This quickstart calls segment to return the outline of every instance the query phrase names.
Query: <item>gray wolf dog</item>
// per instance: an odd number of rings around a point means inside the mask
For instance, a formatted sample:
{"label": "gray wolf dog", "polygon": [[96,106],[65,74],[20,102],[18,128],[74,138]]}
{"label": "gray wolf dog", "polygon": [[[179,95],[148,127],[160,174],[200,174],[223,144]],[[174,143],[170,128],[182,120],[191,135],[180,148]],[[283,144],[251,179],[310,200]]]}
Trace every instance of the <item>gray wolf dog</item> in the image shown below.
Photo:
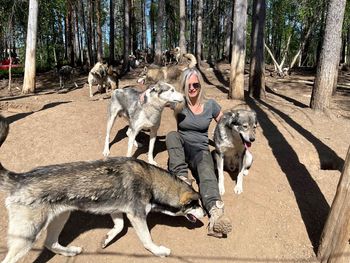
{"label": "gray wolf dog", "polygon": [[249,149],[255,140],[255,132],[257,125],[257,119],[255,111],[240,109],[236,110],[230,110],[224,113],[224,114],[219,121],[214,131],[214,139],[216,160],[218,172],[218,181],[219,191],[222,196],[225,192],[224,183],[224,161],[227,168],[232,171],[238,168],[238,173],[236,185],[233,191],[237,194],[241,194],[243,191],[243,175],[248,175],[248,171],[252,164],[253,157]]}
{"label": "gray wolf dog", "polygon": [[[1,263],[14,263],[24,256],[32,247],[41,232],[47,227],[47,235],[45,241],[45,247],[55,253],[67,256],[74,256],[82,252],[82,248],[73,246],[66,247],[61,245],[58,240],[60,234],[72,210],[86,211],[97,214],[110,214],[115,225],[108,233],[102,245],[103,249],[124,228],[123,213],[127,216],[144,247],[155,255],[161,257],[168,256],[171,251],[167,248],[153,243],[146,221],[147,215],[151,210],[174,216],[184,216],[192,222],[206,214],[199,204],[200,195],[184,182],[172,176],[165,170],[137,159],[124,157],[117,157],[103,160],[69,163],[39,167],[24,173],[17,173],[8,171],[0,164],[0,190],[5,191],[7,196],[5,201],[9,219],[8,232],[8,253]],[[5,138],[8,131],[8,125],[4,118],[0,115],[0,138]]]}
{"label": "gray wolf dog", "polygon": [[151,86],[143,92],[137,88],[130,86],[121,89],[115,90],[112,94],[108,109],[107,125],[105,142],[103,154],[106,158],[110,152],[109,148],[110,134],[111,130],[117,115],[125,117],[129,123],[129,127],[127,132],[128,138],[128,146],[127,155],[129,158],[132,154],[132,146],[137,144],[135,140],[138,133],[143,129],[150,129],[150,138],[148,156],[149,163],[156,165],[153,156],[154,145],[156,140],[157,133],[161,120],[161,114],[165,106],[166,106],[172,103],[181,103],[185,100],[183,94],[176,91],[173,85],[163,82],[159,82],[156,84]]}
{"label": "gray wolf dog", "polygon": [[106,91],[108,94],[108,87],[111,87],[112,91],[118,88],[118,74],[112,67],[107,65],[107,63],[97,62],[94,66],[90,71],[88,76],[88,80],[90,97],[93,97],[92,88],[93,84],[97,84],[99,92],[102,89],[103,85],[106,85]]}
{"label": "gray wolf dog", "polygon": [[[60,89],[63,89],[66,82],[72,79],[74,75],[74,68],[68,65],[65,65],[60,68],[58,72],[59,75]],[[74,83],[77,88],[78,86],[75,81]]]}
{"label": "gray wolf dog", "polygon": [[183,56],[189,60],[189,64],[177,65],[173,65],[160,67],[156,66],[147,68],[148,67],[145,67],[141,74],[139,79],[138,80],[139,83],[154,83],[158,81],[163,81],[173,83],[171,82],[176,82],[179,78],[182,72],[187,68],[194,68],[197,64],[197,60],[193,54],[188,53],[183,55]]}

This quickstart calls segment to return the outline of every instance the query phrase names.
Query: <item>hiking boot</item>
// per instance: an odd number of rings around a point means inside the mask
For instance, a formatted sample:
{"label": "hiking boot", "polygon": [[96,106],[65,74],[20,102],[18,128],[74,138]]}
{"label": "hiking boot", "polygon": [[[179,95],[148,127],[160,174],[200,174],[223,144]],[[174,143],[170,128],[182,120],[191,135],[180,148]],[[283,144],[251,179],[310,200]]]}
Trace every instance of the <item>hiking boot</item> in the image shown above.
{"label": "hiking boot", "polygon": [[215,205],[210,209],[209,214],[210,215],[208,227],[208,235],[220,238],[227,236],[228,233],[232,231],[232,225],[230,219],[226,216],[224,214],[224,205],[223,201],[216,201]]}

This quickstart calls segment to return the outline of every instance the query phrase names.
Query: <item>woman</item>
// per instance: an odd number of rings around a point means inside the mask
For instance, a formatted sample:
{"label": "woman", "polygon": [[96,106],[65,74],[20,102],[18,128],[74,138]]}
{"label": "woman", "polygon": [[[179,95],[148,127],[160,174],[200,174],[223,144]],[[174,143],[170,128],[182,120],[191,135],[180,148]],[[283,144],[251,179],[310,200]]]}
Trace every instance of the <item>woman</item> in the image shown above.
{"label": "woman", "polygon": [[224,204],[220,197],[217,179],[215,173],[213,161],[209,148],[208,128],[213,118],[218,121],[223,114],[220,107],[217,102],[211,99],[206,100],[201,86],[202,80],[199,72],[195,69],[188,69],[183,72],[180,84],[186,99],[185,104],[176,106],[175,111],[177,122],[177,131],[173,131],[167,134],[166,140],[166,144],[169,156],[168,165],[169,172],[190,184],[188,177],[188,167],[199,185],[202,202],[204,207],[209,213],[208,235],[218,237],[222,237],[227,234],[233,229],[229,218],[224,215]]}

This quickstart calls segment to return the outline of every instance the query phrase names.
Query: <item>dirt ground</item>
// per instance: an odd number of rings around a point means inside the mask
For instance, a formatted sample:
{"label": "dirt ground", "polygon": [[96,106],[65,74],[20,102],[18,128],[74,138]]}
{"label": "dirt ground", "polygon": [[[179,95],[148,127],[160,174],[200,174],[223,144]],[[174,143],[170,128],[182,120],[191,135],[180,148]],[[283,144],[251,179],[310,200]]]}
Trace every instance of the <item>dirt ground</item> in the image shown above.
{"label": "dirt ground", "polygon": [[[313,71],[298,71],[282,80],[271,76],[267,71],[267,99],[263,101],[249,99],[244,103],[227,99],[229,64],[221,64],[214,68],[205,65],[201,69],[204,75],[207,96],[216,99],[224,110],[233,107],[249,107],[257,112],[259,123],[257,138],[252,147],[254,162],[248,176],[244,178],[244,192],[240,195],[234,195],[235,176],[225,173],[226,192],[223,197],[226,207],[226,213],[231,217],[234,227],[232,232],[225,240],[206,236],[207,217],[193,225],[184,218],[175,218],[155,213],[149,214],[148,223],[154,242],[172,248],[171,257],[164,259],[157,258],[144,249],[128,221],[118,239],[105,249],[101,249],[100,243],[113,223],[109,216],[99,216],[78,212],[72,214],[60,237],[62,244],[67,245],[81,246],[85,249],[81,255],[71,258],[55,255],[43,248],[44,232],[33,248],[21,262],[196,262],[317,262],[315,254],[323,227],[332,203],[350,141],[350,88],[342,85],[333,99],[330,111],[326,114],[315,114],[308,108],[312,86],[308,81],[314,81]],[[22,86],[22,79],[14,79],[10,95],[7,89],[7,80],[0,80],[0,112],[10,120],[10,134],[0,150],[0,160],[5,168],[18,172],[23,172],[38,166],[84,160],[94,160],[102,158],[106,121],[107,95],[98,93],[91,99],[86,85],[87,73],[76,77],[79,87],[59,92],[53,90],[59,86],[58,77],[52,72],[37,75],[37,94],[28,96],[21,95],[18,88]],[[167,156],[165,141],[166,133],[177,128],[171,110],[165,108],[155,150],[155,159],[162,167],[166,166]],[[111,148],[111,156],[122,156],[127,153],[126,121],[118,119],[112,131],[113,144]],[[5,195],[0,192],[0,259],[4,258],[6,250],[7,213],[4,204]],[[120,80],[120,87],[135,83],[139,69]],[[135,151],[135,157],[147,160],[147,145]],[[350,73],[340,72],[340,84],[350,84]],[[148,133],[141,133],[139,140],[148,141]],[[216,126],[212,123],[210,134]]]}

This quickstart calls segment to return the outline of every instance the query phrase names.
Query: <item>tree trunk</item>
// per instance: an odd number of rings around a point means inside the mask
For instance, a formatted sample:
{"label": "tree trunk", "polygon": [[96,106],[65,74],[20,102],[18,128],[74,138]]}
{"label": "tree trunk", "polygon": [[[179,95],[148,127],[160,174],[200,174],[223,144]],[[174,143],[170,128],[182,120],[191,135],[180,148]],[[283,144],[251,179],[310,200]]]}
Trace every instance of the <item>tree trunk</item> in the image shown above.
{"label": "tree trunk", "polygon": [[155,43],[155,13],[154,0],[151,0],[150,17],[151,40],[151,44],[152,48],[151,47],[152,53],[152,59],[154,59]]}
{"label": "tree trunk", "polygon": [[225,32],[224,55],[225,61],[229,61],[230,60],[230,56],[231,40],[232,24],[231,17],[232,19],[232,14],[231,12],[233,11],[231,7],[230,10],[228,14],[226,15],[225,20],[225,26],[226,30]]}
{"label": "tree trunk", "polygon": [[129,58],[130,50],[129,44],[130,46],[130,15],[129,17],[130,11],[130,0],[124,0],[124,44],[123,63],[123,71],[128,71],[129,69],[128,65],[129,63]]}
{"label": "tree trunk", "polygon": [[244,69],[245,63],[246,41],[247,12],[247,0],[236,0],[234,6],[234,11],[233,34],[233,46],[231,62],[230,81],[228,99],[235,99],[244,100]]}
{"label": "tree trunk", "polygon": [[114,0],[110,0],[110,23],[109,40],[109,62],[110,64],[114,63],[115,57],[115,53],[114,51],[115,47],[114,43],[115,33],[114,25],[115,21],[114,16]]}
{"label": "tree trunk", "polygon": [[75,62],[74,59],[74,40],[73,36],[72,15],[73,11],[72,4],[72,0],[68,0],[67,3],[67,17],[66,21],[67,29],[67,50],[69,62],[72,67],[74,67]]}
{"label": "tree trunk", "polygon": [[155,58],[155,62],[157,65],[161,65],[162,63],[162,44],[161,46],[162,40],[162,35],[164,11],[164,0],[159,0],[158,3],[158,8],[157,27],[156,43]]}
{"label": "tree trunk", "polygon": [[[187,52],[186,45],[185,31],[186,29],[186,13],[185,0],[179,0],[180,4],[180,10],[179,8],[180,18],[180,34],[179,45],[181,52],[181,54],[185,54]],[[179,59],[182,60],[182,59],[183,58]]]}
{"label": "tree trunk", "polygon": [[253,3],[252,27],[251,36],[251,61],[250,65],[249,88],[249,94],[255,98],[261,99],[266,97],[265,86],[265,73],[264,50],[264,32],[265,24],[266,8],[266,4],[265,0],[254,0]]}
{"label": "tree trunk", "polygon": [[102,36],[101,21],[101,0],[96,0],[96,9],[97,23],[96,27],[97,33],[97,60],[100,62],[102,62],[103,58]]}
{"label": "tree trunk", "polygon": [[80,36],[79,22],[78,15],[79,14],[78,11],[77,5],[75,5],[74,8],[74,13],[75,31],[75,40],[76,50],[75,48],[76,59],[80,66],[83,62],[82,49],[81,41],[79,40],[81,39]]}
{"label": "tree trunk", "polygon": [[88,25],[88,50],[90,58],[90,66],[94,65],[95,64],[93,51],[92,47],[93,41],[92,22],[93,10],[93,0],[89,0],[88,3],[88,13],[89,13],[87,25]]}
{"label": "tree trunk", "polygon": [[145,0],[143,0],[141,1],[142,23],[142,49],[145,50],[147,46],[147,28],[146,11],[146,7]]}
{"label": "tree trunk", "polygon": [[339,182],[334,200],[326,223],[321,237],[320,244],[317,256],[321,263],[348,263],[350,260],[350,247],[349,243],[350,231],[350,147],[349,147],[342,174]]}
{"label": "tree trunk", "polygon": [[27,36],[26,49],[25,66],[24,79],[22,92],[23,94],[34,93],[35,91],[36,64],[35,54],[36,54],[37,27],[38,17],[38,0],[29,0],[29,10],[28,23]]}
{"label": "tree trunk", "polygon": [[312,30],[314,26],[314,24],[311,24],[308,29],[305,36],[304,35],[303,40],[301,44],[300,45],[299,49],[297,53],[293,58],[291,63],[289,67],[289,69],[291,69],[293,68],[295,63],[302,52],[305,48],[306,43],[308,40],[311,34]]}
{"label": "tree trunk", "polygon": [[92,64],[91,38],[90,39],[91,26],[89,26],[89,22],[87,27],[85,16],[84,4],[84,1],[81,1],[80,9],[81,7],[80,13],[82,17],[82,21],[85,34],[85,42],[87,51],[87,55],[88,65],[90,68]]}
{"label": "tree trunk", "polygon": [[203,34],[202,30],[203,22],[202,24],[203,16],[203,0],[198,0],[198,7],[197,14],[198,14],[197,21],[197,33],[196,38],[197,36],[196,47],[196,54],[198,66],[200,66],[200,64],[202,56],[202,42]]}
{"label": "tree trunk", "polygon": [[320,59],[317,69],[317,72],[311,98],[310,107],[316,111],[326,111],[329,107],[335,79],[334,76],[338,68],[341,44],[341,32],[344,15],[346,0],[330,0],[326,22],[325,34],[321,52]]}

